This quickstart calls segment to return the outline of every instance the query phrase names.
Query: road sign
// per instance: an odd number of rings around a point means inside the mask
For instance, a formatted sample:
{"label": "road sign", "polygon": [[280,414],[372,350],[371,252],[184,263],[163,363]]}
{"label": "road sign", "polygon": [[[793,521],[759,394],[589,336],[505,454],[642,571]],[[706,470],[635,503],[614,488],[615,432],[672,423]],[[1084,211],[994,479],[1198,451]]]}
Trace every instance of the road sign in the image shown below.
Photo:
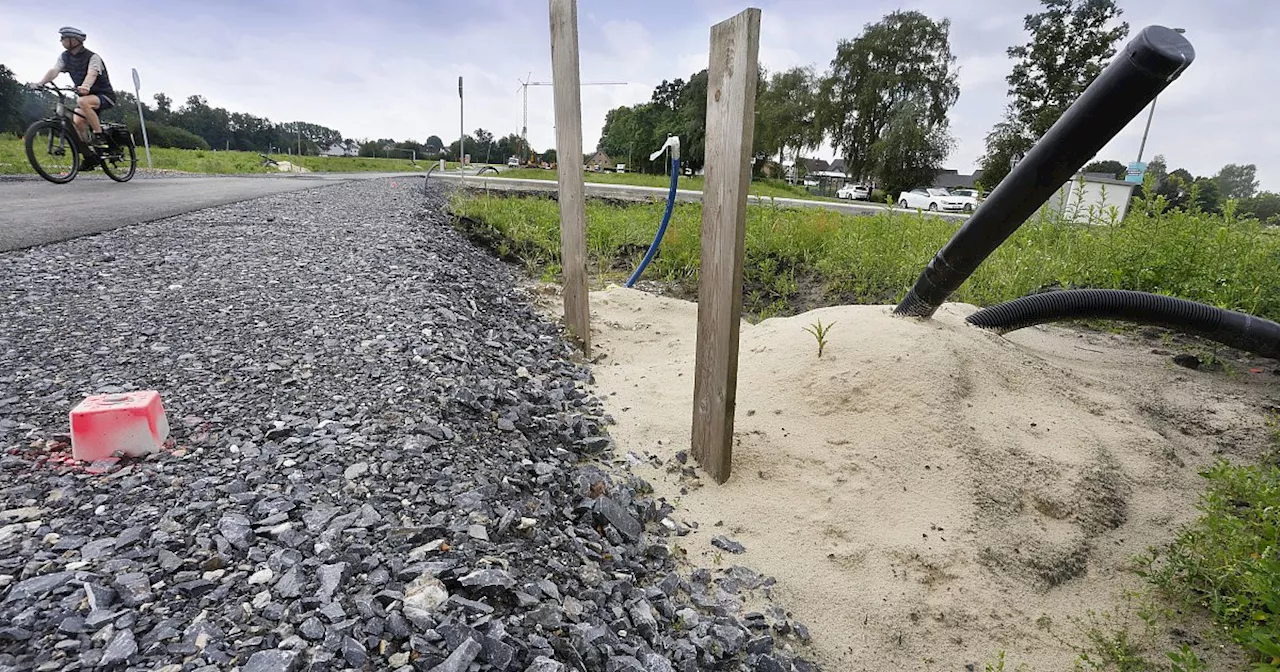
{"label": "road sign", "polygon": [[149,170],[153,169],[152,159],[149,147],[149,140],[147,135],[140,93],[140,79],[136,68],[132,68],[132,76],[135,87],[135,100],[137,104],[140,124],[143,137]]}
{"label": "road sign", "polygon": [[1130,162],[1127,168],[1125,180],[1127,182],[1142,184],[1143,178],[1147,164],[1144,162]]}

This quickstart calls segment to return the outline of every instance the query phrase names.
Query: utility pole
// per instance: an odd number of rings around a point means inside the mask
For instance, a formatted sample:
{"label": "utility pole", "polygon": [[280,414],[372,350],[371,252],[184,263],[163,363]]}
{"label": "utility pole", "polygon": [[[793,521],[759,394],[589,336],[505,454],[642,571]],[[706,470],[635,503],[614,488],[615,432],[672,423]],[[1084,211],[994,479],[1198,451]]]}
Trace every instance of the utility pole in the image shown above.
{"label": "utility pole", "polygon": [[[520,80],[523,102],[522,105],[522,116],[521,139],[526,151],[530,151],[527,138],[527,92],[529,86],[553,86],[553,82],[533,81],[529,81],[528,75],[525,80]],[[622,85],[629,84],[626,82],[609,82],[581,82],[578,86],[599,86]]]}

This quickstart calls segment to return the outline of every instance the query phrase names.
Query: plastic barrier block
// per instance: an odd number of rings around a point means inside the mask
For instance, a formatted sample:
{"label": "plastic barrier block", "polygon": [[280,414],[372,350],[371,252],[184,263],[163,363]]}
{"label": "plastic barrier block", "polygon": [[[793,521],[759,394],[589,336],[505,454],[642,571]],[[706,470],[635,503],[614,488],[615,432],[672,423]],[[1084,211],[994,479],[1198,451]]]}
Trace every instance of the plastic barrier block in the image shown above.
{"label": "plastic barrier block", "polygon": [[169,425],[157,391],[138,391],[121,394],[97,395],[86,398],[70,412],[72,452],[76,459],[90,462],[110,457],[118,451],[124,455],[139,456],[159,451],[169,434]]}

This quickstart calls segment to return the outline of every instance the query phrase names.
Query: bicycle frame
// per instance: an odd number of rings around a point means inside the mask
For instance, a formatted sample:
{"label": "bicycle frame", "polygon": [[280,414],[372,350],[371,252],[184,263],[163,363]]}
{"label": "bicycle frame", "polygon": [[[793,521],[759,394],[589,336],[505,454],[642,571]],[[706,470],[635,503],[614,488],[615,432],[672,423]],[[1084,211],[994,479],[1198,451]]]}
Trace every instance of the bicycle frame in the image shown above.
{"label": "bicycle frame", "polygon": [[[75,92],[75,89],[64,88],[50,85],[44,88],[57,94],[58,98],[54,116],[45,118],[49,121],[57,121],[72,138],[77,151],[88,157],[99,158],[97,151],[90,145],[84,142],[74,124],[74,118],[77,114],[82,118],[86,117],[78,111],[78,106],[67,107],[65,92]],[[54,148],[54,140],[51,135],[49,142],[49,147],[51,154]],[[59,139],[59,147],[63,141]]]}

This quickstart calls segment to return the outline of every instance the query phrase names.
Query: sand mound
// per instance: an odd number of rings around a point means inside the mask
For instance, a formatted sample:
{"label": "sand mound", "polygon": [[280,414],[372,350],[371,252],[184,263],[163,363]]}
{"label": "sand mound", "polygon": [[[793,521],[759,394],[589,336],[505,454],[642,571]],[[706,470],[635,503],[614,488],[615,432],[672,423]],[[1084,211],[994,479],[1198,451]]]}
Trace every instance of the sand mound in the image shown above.
{"label": "sand mound", "polygon": [[[723,533],[744,544],[748,552],[731,559],[779,580],[774,593],[813,634],[812,654],[829,670],[962,670],[1007,649],[1011,662],[1042,670],[1070,669],[1075,653],[1060,639],[1071,634],[1044,625],[1118,604],[1124,589],[1142,584],[1130,570],[1131,557],[1172,538],[1177,526],[1195,518],[1194,503],[1204,484],[1196,471],[1222,454],[1249,459],[1262,450],[1268,438],[1262,410],[1277,387],[1275,376],[1209,374],[1184,370],[1132,339],[1051,328],[1030,329],[1000,338],[963,323],[972,306],[947,305],[930,321],[895,318],[885,306],[837,306],[742,327],[733,477],[723,486],[681,472],[674,457],[689,446],[697,305],[618,287],[591,295],[597,383],[619,424],[612,429],[620,448],[647,459],[634,469],[701,528],[678,542],[700,563],[715,560],[711,537]],[[805,327],[819,320],[832,326],[823,358]]]}

